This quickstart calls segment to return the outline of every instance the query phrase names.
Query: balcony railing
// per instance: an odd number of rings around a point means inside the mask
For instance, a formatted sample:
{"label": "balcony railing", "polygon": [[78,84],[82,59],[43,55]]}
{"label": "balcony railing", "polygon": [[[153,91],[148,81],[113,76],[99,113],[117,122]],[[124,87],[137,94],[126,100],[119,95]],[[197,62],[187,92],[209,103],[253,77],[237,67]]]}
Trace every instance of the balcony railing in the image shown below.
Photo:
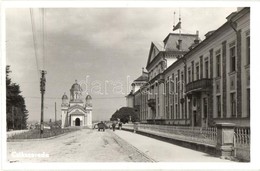
{"label": "balcony railing", "polygon": [[187,92],[196,91],[209,91],[212,87],[212,79],[202,79],[198,80],[191,82],[186,85],[186,94]]}

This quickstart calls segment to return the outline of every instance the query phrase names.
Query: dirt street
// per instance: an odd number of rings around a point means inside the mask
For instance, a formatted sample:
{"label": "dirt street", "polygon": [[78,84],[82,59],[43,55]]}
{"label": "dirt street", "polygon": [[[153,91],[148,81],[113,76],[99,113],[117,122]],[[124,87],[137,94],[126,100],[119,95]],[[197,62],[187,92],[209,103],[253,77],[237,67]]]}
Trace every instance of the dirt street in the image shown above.
{"label": "dirt street", "polygon": [[145,162],[150,161],[148,158],[143,156],[140,152],[130,145],[125,141],[114,134],[109,130],[104,131],[106,132],[99,132],[96,130],[82,129],[56,138],[45,140],[31,140],[19,142],[7,142],[7,158],[9,162]]}

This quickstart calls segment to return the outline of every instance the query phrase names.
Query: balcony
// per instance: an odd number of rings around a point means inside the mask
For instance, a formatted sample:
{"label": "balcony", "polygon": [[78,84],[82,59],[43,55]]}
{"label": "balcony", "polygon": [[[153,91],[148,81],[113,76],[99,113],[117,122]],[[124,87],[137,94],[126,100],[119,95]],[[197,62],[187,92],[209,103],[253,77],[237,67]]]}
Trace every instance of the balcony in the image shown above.
{"label": "balcony", "polygon": [[212,87],[212,79],[201,79],[199,80],[198,80],[191,82],[186,85],[186,93],[196,92],[209,91]]}
{"label": "balcony", "polygon": [[150,98],[152,99],[148,99],[148,106],[154,109],[155,109],[156,102],[154,98]]}

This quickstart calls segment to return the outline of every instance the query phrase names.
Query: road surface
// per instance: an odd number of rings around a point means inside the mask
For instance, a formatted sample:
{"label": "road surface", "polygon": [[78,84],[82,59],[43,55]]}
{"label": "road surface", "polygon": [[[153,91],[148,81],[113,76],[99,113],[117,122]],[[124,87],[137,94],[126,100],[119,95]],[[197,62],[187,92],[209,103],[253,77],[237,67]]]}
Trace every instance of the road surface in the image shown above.
{"label": "road surface", "polygon": [[19,142],[7,142],[7,157],[9,162],[155,162],[229,162],[231,161],[221,159],[207,154],[175,145],[131,132],[121,130],[117,130],[114,132],[110,130],[106,130],[105,132],[98,132],[97,130],[85,129],[81,129],[81,130],[69,133],[65,135],[51,139],[43,140],[30,140]]}
{"label": "road surface", "polygon": [[150,161],[137,150],[120,138],[114,134],[109,129],[104,132],[98,132],[97,130],[85,129],[81,129],[81,130],[69,133],[65,135],[56,138],[45,140],[38,140],[40,141],[31,140],[20,142],[7,142],[7,158],[9,162],[139,162],[143,162]]}

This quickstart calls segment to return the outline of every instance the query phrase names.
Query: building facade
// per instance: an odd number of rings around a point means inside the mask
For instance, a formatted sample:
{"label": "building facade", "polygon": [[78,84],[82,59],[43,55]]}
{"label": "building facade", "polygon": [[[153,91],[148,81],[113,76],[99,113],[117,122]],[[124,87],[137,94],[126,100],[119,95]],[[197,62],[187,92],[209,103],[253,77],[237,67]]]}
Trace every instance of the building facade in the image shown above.
{"label": "building facade", "polygon": [[[216,30],[207,32],[205,39],[200,42],[198,35],[184,34],[179,35],[171,33],[166,37],[162,44],[157,44],[152,42],[146,68],[148,72],[148,82],[139,88],[140,98],[140,118],[141,122],[146,123],[164,124],[208,127],[220,122],[227,122],[242,126],[250,126],[250,8],[239,8],[236,12],[231,13],[224,24]],[[132,98],[137,97],[137,93]]]}
{"label": "building facade", "polygon": [[138,78],[134,80],[132,84],[131,83],[132,88],[131,92],[126,96],[126,100],[127,106],[128,107],[134,108],[135,110],[138,114],[140,116],[143,109],[142,99],[143,97],[141,93],[142,93],[140,88],[144,86],[148,81],[148,73],[144,71],[144,67],[142,70],[142,74]]}
{"label": "building facade", "polygon": [[65,92],[62,97],[61,112],[62,112],[61,116],[62,124],[62,128],[66,127],[75,126],[87,126],[92,129],[92,97],[88,94],[83,102],[82,95],[82,90],[80,86],[76,81],[72,86],[70,90],[70,99],[68,102],[68,98]]}

